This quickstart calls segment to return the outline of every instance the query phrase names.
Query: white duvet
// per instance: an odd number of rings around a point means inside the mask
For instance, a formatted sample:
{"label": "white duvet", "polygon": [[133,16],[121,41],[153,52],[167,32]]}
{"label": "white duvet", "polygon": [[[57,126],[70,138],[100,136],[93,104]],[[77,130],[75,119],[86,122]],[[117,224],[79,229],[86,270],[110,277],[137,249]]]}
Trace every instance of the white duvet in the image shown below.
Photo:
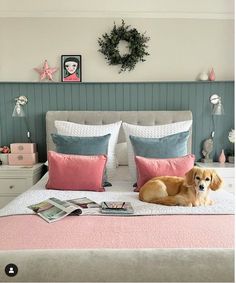
{"label": "white duvet", "polygon": [[234,195],[222,189],[210,193],[210,198],[215,201],[215,205],[203,207],[178,207],[174,206],[172,207],[141,202],[138,198],[138,193],[134,192],[133,191],[132,183],[129,176],[127,166],[121,166],[116,170],[116,174],[112,181],[113,187],[107,187],[105,192],[72,191],[48,190],[44,188],[48,178],[48,173],[36,184],[31,188],[16,198],[0,210],[0,216],[4,216],[22,214],[34,214],[27,206],[34,204],[47,199],[51,197],[55,197],[64,200],[83,197],[87,197],[100,204],[103,201],[127,201],[131,202],[134,209],[134,215],[154,215],[177,214],[234,214]]}

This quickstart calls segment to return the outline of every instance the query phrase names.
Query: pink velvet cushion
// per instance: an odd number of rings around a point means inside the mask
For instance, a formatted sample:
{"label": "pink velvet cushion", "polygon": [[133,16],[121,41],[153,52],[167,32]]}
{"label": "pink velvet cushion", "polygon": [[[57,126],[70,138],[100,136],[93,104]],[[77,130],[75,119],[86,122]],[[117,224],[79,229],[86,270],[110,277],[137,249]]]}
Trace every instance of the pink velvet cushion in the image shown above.
{"label": "pink velvet cushion", "polygon": [[137,183],[137,187],[134,191],[139,191],[140,187],[142,186],[148,181],[152,178],[160,176],[173,176],[184,177],[187,172],[194,166],[195,156],[191,154],[181,157],[164,159],[144,158],[146,157],[136,156],[135,159],[136,165],[138,178]]}
{"label": "pink velvet cushion", "polygon": [[103,185],[103,179],[104,169],[106,164],[107,158],[105,155],[90,156],[74,155],[63,154],[50,151],[48,153],[49,174],[49,178],[46,187],[47,189],[68,190],[82,190],[97,191],[99,192],[104,191]]}

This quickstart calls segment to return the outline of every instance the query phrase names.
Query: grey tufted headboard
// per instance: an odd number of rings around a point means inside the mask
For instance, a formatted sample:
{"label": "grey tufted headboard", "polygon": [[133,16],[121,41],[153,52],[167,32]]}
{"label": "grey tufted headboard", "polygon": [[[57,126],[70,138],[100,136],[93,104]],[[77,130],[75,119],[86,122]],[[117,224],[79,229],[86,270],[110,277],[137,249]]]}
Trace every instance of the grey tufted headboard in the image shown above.
{"label": "grey tufted headboard", "polygon": [[[55,148],[51,138],[51,133],[57,133],[53,122],[56,120],[70,121],[75,123],[96,125],[97,124],[106,124],[113,123],[119,121],[126,122],[132,124],[147,125],[156,125],[167,124],[181,121],[190,120],[192,119],[192,115],[191,111],[49,111],[46,115],[46,130],[47,146],[47,150],[54,150]],[[125,138],[122,126],[121,128],[118,142],[124,142]],[[192,135],[190,134],[188,145],[188,152],[191,153],[191,145]]]}

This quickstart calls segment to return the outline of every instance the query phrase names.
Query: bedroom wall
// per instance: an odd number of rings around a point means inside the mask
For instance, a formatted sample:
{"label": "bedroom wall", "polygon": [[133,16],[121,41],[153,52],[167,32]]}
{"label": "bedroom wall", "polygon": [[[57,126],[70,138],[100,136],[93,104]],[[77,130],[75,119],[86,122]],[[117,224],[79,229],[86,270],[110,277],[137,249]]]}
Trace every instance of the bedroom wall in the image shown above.
{"label": "bedroom wall", "polygon": [[217,93],[222,97],[222,101],[225,111],[225,115],[214,117],[216,126],[214,156],[216,160],[222,148],[227,149],[231,147],[228,140],[228,133],[234,126],[234,82],[176,82],[114,83],[5,83],[0,83],[0,144],[5,145],[14,142],[27,142],[25,125],[21,118],[15,118],[11,117],[14,106],[14,98],[20,95],[26,95],[29,101],[25,109],[32,133],[32,138],[38,145],[40,161],[46,160],[45,117],[46,112],[50,110],[116,110],[120,111],[125,110],[135,111],[140,110],[191,110],[193,114],[193,139],[192,150],[198,160],[201,156],[201,146],[204,139],[208,138],[212,130],[212,125],[211,106],[209,102],[209,98],[213,93]]}
{"label": "bedroom wall", "polygon": [[[233,80],[234,76],[234,23],[232,19],[166,18],[124,18],[126,24],[136,27],[139,32],[145,32],[150,38],[148,51],[151,55],[146,57],[147,61],[137,65],[134,71],[118,74],[119,66],[109,66],[102,55],[98,51],[98,38],[103,34],[110,31],[115,20],[118,26],[121,22],[121,18],[84,18],[30,17],[0,17],[0,36],[1,40],[0,51],[0,81],[38,81],[38,75],[32,68],[41,67],[45,59],[48,59],[50,66],[60,67],[60,55],[65,54],[81,54],[83,62],[82,70],[84,82],[129,82],[152,81],[192,81],[196,79],[199,73],[214,66],[217,80]],[[55,74],[55,80],[60,82],[60,71]]]}
{"label": "bedroom wall", "polygon": [[[221,149],[230,147],[227,137],[229,130],[234,127],[234,83],[229,80],[234,80],[234,0],[206,0],[202,1],[190,0],[128,0],[70,0],[70,6],[67,1],[53,0],[0,0],[0,125],[0,145],[26,141],[24,133],[25,127],[21,120],[13,119],[11,115],[14,105],[14,98],[20,95],[29,96],[29,103],[26,107],[34,140],[39,144],[40,161],[46,159],[45,143],[45,112],[51,110],[192,110],[194,118],[193,133],[193,151],[200,159],[201,142],[208,137],[212,129],[212,122],[210,112],[209,96],[215,92],[222,96],[226,114],[216,118],[215,158]],[[129,25],[150,36],[147,61],[137,65],[134,71],[118,74],[119,67],[108,65],[98,50],[97,38],[112,28],[114,21],[119,24],[122,18]],[[39,83],[38,75],[32,68],[42,66],[44,60],[48,59],[50,66],[60,67],[60,58],[61,54],[82,54],[82,66],[83,84],[60,83],[60,71],[55,74],[55,83]],[[199,82],[195,81],[199,73],[214,66],[217,82]]]}

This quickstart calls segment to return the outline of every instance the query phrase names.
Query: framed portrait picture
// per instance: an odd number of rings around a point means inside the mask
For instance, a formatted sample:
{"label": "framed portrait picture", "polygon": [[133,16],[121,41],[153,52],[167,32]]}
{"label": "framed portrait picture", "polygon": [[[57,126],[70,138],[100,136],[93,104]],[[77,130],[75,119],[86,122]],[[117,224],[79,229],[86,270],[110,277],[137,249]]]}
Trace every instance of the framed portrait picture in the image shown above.
{"label": "framed portrait picture", "polygon": [[81,55],[62,55],[61,58],[61,81],[64,82],[82,82],[82,59]]}

